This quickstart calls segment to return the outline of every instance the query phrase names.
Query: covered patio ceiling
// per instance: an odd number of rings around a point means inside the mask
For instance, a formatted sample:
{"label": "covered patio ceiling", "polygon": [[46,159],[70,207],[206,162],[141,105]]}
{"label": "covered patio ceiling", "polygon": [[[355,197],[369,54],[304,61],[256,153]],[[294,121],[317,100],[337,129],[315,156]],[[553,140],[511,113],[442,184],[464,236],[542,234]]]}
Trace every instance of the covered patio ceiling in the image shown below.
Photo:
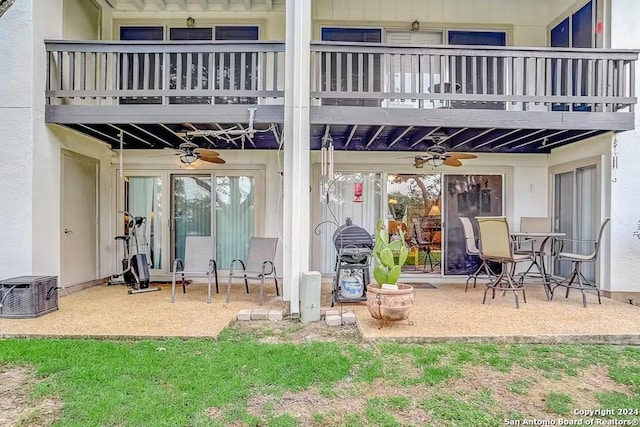
{"label": "covered patio ceiling", "polygon": [[[392,151],[420,152],[435,144],[441,145],[450,151],[458,151],[488,153],[549,153],[552,149],[604,133],[609,131],[600,129],[551,129],[495,128],[440,126],[358,125],[316,124],[310,126],[311,150],[320,150],[324,138],[330,137],[336,150],[381,152]],[[124,149],[149,149],[176,148],[182,143],[190,140],[204,148],[227,149],[277,149],[281,146],[283,125],[279,123],[257,123],[253,126],[257,132],[245,138],[230,138],[211,136],[197,136],[190,139],[184,136],[184,131],[205,130],[217,131],[248,129],[249,123],[103,123],[99,124],[65,123],[64,126],[108,144],[113,148],[119,148],[121,131]]]}

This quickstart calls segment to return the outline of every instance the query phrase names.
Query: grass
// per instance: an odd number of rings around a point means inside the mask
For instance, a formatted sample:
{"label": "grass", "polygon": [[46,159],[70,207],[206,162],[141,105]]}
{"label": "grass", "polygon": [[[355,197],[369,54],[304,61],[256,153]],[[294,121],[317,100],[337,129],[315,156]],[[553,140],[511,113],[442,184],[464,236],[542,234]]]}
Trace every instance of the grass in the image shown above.
{"label": "grass", "polygon": [[[0,340],[0,372],[16,365],[33,367],[38,379],[30,393],[33,402],[46,397],[57,397],[65,403],[56,425],[63,426],[210,426],[241,425],[296,426],[310,425],[379,426],[428,425],[439,426],[497,426],[510,417],[552,418],[572,413],[575,408],[640,408],[640,350],[634,347],[569,345],[547,346],[534,345],[454,344],[421,345],[388,343],[374,344],[339,342],[286,343],[270,344],[256,342],[255,336],[232,327],[224,331],[218,341],[179,339],[135,341],[55,340]],[[614,384],[614,389],[589,389],[587,404],[572,394],[581,374],[594,366]],[[536,389],[541,381],[518,377],[513,371],[516,367],[553,384],[553,391]],[[531,399],[536,392],[545,398],[537,402]],[[269,330],[266,334],[270,336],[288,333]]]}

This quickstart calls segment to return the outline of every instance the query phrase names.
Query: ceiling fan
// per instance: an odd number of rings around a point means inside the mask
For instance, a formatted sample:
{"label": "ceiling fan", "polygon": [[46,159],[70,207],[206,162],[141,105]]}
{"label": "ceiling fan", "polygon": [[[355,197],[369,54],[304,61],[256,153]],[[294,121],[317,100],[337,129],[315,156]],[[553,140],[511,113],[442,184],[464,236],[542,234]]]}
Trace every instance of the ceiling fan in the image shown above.
{"label": "ceiling fan", "polygon": [[428,148],[424,155],[417,155],[413,157],[414,161],[413,166],[417,168],[421,168],[426,164],[436,167],[442,165],[457,167],[461,166],[462,164],[461,160],[477,158],[477,155],[459,152],[447,152],[445,147],[439,145],[435,145]]}
{"label": "ceiling fan", "polygon": [[185,142],[179,145],[178,149],[171,149],[177,151],[175,154],[180,156],[180,161],[185,164],[189,165],[198,160],[212,163],[221,164],[227,163],[219,156],[218,152],[210,149],[200,148],[197,144],[190,142]]}

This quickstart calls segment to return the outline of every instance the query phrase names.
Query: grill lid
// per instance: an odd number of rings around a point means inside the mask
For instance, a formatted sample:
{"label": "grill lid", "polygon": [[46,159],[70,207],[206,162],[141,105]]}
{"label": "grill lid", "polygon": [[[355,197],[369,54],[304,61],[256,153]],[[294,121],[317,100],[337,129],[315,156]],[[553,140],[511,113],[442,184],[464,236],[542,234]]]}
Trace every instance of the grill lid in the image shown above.
{"label": "grill lid", "polygon": [[347,218],[346,223],[338,228],[333,235],[333,240],[336,250],[340,251],[346,249],[364,249],[373,250],[373,240],[371,235],[368,231],[361,227],[353,224],[351,218]]}

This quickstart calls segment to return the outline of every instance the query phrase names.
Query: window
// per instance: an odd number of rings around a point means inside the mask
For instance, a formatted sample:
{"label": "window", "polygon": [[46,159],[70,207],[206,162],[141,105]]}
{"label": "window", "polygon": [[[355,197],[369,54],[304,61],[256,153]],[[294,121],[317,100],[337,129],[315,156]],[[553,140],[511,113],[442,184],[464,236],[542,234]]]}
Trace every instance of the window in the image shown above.
{"label": "window", "polygon": [[[170,53],[170,79],[169,88],[174,90],[177,89],[210,89],[209,53],[193,53],[190,55],[186,53]],[[183,41],[207,41],[212,39],[213,32],[212,28],[171,28],[169,31],[170,40]],[[211,98],[199,96],[184,96],[182,97],[170,97],[170,103],[175,104],[210,104]]]}
{"label": "window", "polygon": [[[212,83],[220,90],[250,90],[257,87],[258,71],[258,57],[250,53],[224,53],[220,54],[216,54],[215,65],[215,70],[224,70],[222,82],[218,79]],[[250,41],[259,39],[258,27],[254,26],[215,26],[215,39],[219,41]],[[214,97],[214,104],[257,104],[257,97],[241,97],[227,96],[225,97]]]}
{"label": "window", "polygon": [[[466,57],[466,65],[463,71],[461,57],[454,58],[456,75],[455,83],[461,87],[464,79],[466,86],[466,93],[489,94],[504,94],[504,58],[498,58],[495,64],[485,56]],[[506,32],[467,31],[448,31],[448,45],[471,45],[506,46]],[[452,108],[464,108],[468,106],[474,109],[504,109],[506,105],[502,102],[476,103],[462,103],[453,101]]]}
{"label": "window", "polygon": [[[169,90],[250,90],[257,89],[259,56],[254,53],[222,53],[214,54],[213,62],[210,53],[202,52],[169,53]],[[121,26],[119,32],[121,40],[163,41],[165,37],[173,41],[206,41],[211,40],[246,41],[259,40],[259,26],[220,26],[189,28],[178,27],[170,28],[166,31],[163,26]],[[120,54],[119,63],[121,74],[125,77],[120,80],[119,89],[124,90],[162,89],[163,61],[161,55],[151,54],[127,54]],[[237,104],[256,104],[257,97],[237,97],[229,96],[212,98],[208,96],[171,96],[169,102],[175,104],[209,104],[214,103]],[[121,97],[120,104],[162,104],[162,97]]]}
{"label": "window", "polygon": [[[373,93],[381,92],[380,75],[381,54],[365,55],[360,59],[358,55],[349,55],[345,53],[325,53],[322,58],[322,74],[321,91],[347,91],[349,78],[351,82],[351,88],[357,88],[362,87],[364,92],[368,92],[371,87]],[[382,29],[360,28],[330,28],[322,28],[322,41],[361,43],[381,43]],[[349,99],[335,98],[323,100],[323,105],[364,106],[378,106],[380,101],[373,99]],[[330,87],[327,87],[326,73],[327,69],[327,61],[329,61],[329,68],[330,77],[329,81]],[[360,82],[359,68],[363,71]],[[348,69],[352,69],[352,75],[348,75]],[[374,62],[370,68],[370,61]],[[337,68],[340,63],[340,69]]]}
{"label": "window", "polygon": [[[590,0],[577,10],[562,20],[550,30],[550,47],[591,48],[595,46],[594,30],[596,2]],[[581,76],[588,76],[588,64],[586,60],[580,65],[577,60],[572,60],[571,68],[572,80],[572,86],[569,91],[566,77],[569,66],[569,60],[565,59],[552,62],[552,95],[584,95],[588,94],[587,78],[583,77],[583,81],[577,82],[578,70],[581,66]],[[554,103],[552,107],[553,111],[570,111],[570,105],[566,103]],[[584,104],[573,104],[571,110],[576,111],[591,111],[591,106]],[[561,80],[558,88],[556,82],[556,74],[557,66],[561,68]],[[597,76],[593,81],[598,81]]]}
{"label": "window", "polygon": [[[156,62],[156,56],[147,54],[130,54],[122,53],[118,58],[121,76],[125,76],[120,81],[119,89],[124,90],[135,90],[144,88],[145,83],[145,68],[149,70],[146,84],[148,89],[161,89],[162,61]],[[160,26],[136,26],[132,27],[120,27],[120,40],[135,41],[162,41],[164,38],[164,28]],[[120,104],[159,104],[162,102],[160,97],[121,97],[119,100]],[[154,72],[158,66],[158,73]]]}

